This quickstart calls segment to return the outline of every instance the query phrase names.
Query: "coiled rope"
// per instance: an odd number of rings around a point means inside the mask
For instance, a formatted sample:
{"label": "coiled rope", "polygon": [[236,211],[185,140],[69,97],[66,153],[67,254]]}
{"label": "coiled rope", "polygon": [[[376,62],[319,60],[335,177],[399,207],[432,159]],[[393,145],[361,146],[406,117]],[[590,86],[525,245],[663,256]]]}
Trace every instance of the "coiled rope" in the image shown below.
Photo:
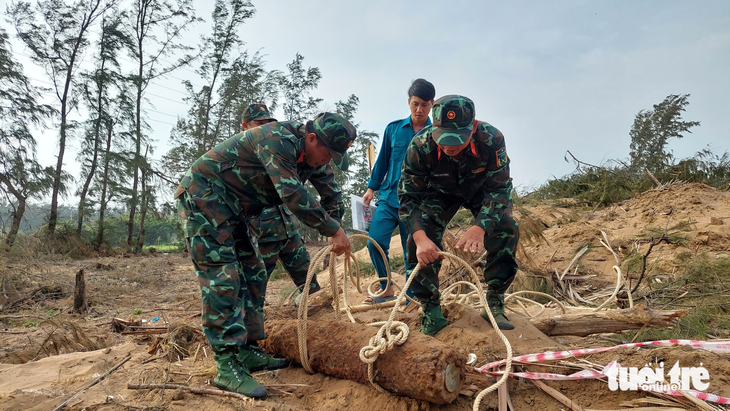
{"label": "coiled rope", "polygon": [[[386,266],[388,285],[396,287],[399,291],[395,303],[387,320],[367,324],[380,327],[378,331],[360,351],[359,355],[361,360],[368,365],[368,379],[379,392],[388,392],[375,381],[374,364],[379,355],[391,350],[394,346],[403,344],[408,339],[409,329],[406,323],[393,320],[400,305],[407,299],[413,303],[420,304],[405,294],[421,268],[419,263],[410,274],[403,288],[392,281],[390,268],[383,250],[372,238],[362,234],[353,234],[348,239],[365,239],[370,241],[378,250]],[[507,379],[511,370],[513,353],[511,345],[499,328],[488,306],[480,279],[471,265],[456,255],[443,251],[438,254],[453,263],[459,264],[466,268],[471,275],[473,282],[461,281],[452,284],[441,292],[442,300],[446,302],[454,302],[471,306],[477,305],[485,310],[494,329],[505,346],[507,351],[504,372],[499,380],[479,393],[474,401],[473,410],[478,411],[482,400],[487,394],[498,389]],[[301,301],[298,308],[298,342],[301,364],[308,373],[315,373],[309,362],[306,342],[308,301],[310,285],[318,266],[323,262],[329,252],[330,256],[329,273],[337,321],[341,318],[340,302],[335,267],[336,256],[331,252],[332,246],[328,245],[318,251],[309,267]],[[526,294],[542,296],[551,300],[565,313],[565,306],[554,297],[544,293],[524,290],[505,295],[505,302],[513,298],[529,318],[542,315],[547,306],[521,296]],[[347,281],[349,277],[359,292],[363,293],[360,286],[360,268],[357,260],[351,252],[344,262],[343,289],[342,287],[344,308],[351,322],[356,323],[347,302]],[[612,294],[605,302],[595,309],[597,311],[605,307],[616,297],[621,285],[626,283],[618,267],[614,266],[617,276],[617,286]],[[368,284],[367,291],[372,298],[380,297],[388,288],[375,292],[371,291],[373,285],[383,280],[377,277]],[[530,315],[523,303],[530,303],[542,307],[537,314]],[[462,295],[462,287],[470,287],[472,291]],[[629,297],[630,305],[634,302]]]}

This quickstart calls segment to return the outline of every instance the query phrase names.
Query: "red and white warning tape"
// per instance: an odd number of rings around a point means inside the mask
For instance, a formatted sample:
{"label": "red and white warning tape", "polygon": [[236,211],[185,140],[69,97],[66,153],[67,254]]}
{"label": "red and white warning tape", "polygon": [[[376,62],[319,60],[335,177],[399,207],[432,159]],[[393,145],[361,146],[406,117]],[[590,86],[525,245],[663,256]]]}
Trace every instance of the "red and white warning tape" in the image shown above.
{"label": "red and white warning tape", "polygon": [[[513,363],[532,363],[569,358],[584,355],[612,351],[620,348],[645,347],[667,347],[677,345],[687,345],[697,349],[701,349],[715,352],[730,353],[730,341],[715,341],[711,342],[692,340],[663,340],[658,341],[624,344],[615,346],[533,354],[524,355],[513,358]],[[617,362],[613,361],[606,366],[602,371],[586,370],[568,375],[549,373],[527,372],[510,372],[509,375],[529,379],[562,380],[596,379],[606,377],[608,370],[612,367],[621,367]],[[684,390],[684,392],[703,400],[723,404],[730,404],[730,399],[712,394],[693,390]],[[482,374],[502,375],[503,371],[490,371],[494,368],[504,364],[507,360],[499,360],[474,369]],[[649,386],[648,390],[652,390],[675,396],[683,396],[679,392],[669,389],[657,390]]]}

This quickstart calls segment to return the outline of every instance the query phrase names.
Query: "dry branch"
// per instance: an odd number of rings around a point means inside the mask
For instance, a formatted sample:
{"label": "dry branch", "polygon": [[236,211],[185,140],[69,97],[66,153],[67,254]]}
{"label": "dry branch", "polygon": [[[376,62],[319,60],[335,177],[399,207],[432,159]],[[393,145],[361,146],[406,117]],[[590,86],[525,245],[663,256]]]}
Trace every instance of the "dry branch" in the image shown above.
{"label": "dry branch", "polygon": [[213,395],[237,398],[249,402],[253,402],[254,400],[241,394],[222,390],[198,388],[174,384],[128,384],[126,388],[132,390],[155,389],[171,389],[175,390],[178,389],[196,394]]}
{"label": "dry branch", "polygon": [[546,385],[538,380],[531,380],[536,386],[560,402],[567,407],[574,411],[584,411],[583,407],[573,401],[558,391]]}
{"label": "dry branch", "polygon": [[599,312],[592,311],[588,312],[559,315],[546,318],[531,319],[532,324],[548,336],[565,335],[586,336],[599,333],[613,333],[626,330],[640,329],[644,327],[672,327],[675,320],[687,315],[687,311],[670,311],[650,309],[644,305],[637,305],[632,308],[611,310]]}
{"label": "dry branch", "polygon": [[131,359],[131,355],[129,355],[121,361],[102,375],[80,390],[78,391],[57,407],[52,411],[57,411],[63,409],[68,403],[71,400],[77,396],[82,392],[87,389],[95,385],[106,377],[120,367],[130,359]]}

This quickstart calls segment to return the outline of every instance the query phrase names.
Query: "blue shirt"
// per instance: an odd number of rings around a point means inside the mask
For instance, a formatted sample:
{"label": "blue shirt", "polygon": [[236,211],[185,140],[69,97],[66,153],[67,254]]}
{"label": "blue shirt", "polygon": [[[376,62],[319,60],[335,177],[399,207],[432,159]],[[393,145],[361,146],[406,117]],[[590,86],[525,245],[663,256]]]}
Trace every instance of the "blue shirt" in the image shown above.
{"label": "blue shirt", "polygon": [[[380,191],[378,203],[382,202],[398,209],[400,206],[397,194],[398,184],[401,174],[402,163],[409,145],[415,134],[410,116],[404,119],[391,122],[386,128],[384,132],[379,154],[372,171],[367,187],[376,191]],[[424,127],[432,124],[429,116]]]}

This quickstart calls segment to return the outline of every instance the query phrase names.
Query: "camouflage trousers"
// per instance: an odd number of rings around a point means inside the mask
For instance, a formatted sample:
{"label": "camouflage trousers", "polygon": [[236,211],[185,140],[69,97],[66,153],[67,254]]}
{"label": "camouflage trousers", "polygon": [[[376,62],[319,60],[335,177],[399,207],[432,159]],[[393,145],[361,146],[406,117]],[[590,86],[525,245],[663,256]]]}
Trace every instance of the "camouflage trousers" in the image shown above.
{"label": "camouflage trousers", "polygon": [[[203,229],[191,234],[195,230],[186,230],[186,241],[189,255],[193,263],[201,290],[202,302],[202,323],[204,333],[214,349],[219,350],[227,346],[240,346],[266,337],[263,326],[263,307],[268,277],[263,259],[252,242],[245,224],[241,221],[226,221],[225,225],[236,225],[232,235],[219,237],[218,241]],[[207,216],[198,209],[186,193],[177,198],[178,213],[183,222],[183,226],[197,224]],[[257,256],[249,260],[249,265],[243,266],[237,257],[242,254]]]}
{"label": "camouflage trousers", "polygon": [[[266,282],[276,267],[277,261],[280,259],[285,269],[297,287],[301,290],[305,284],[310,262],[310,256],[299,234],[298,233],[286,240],[262,242],[258,244],[258,254],[261,255],[266,272]],[[256,266],[257,253],[251,252],[244,248],[239,248],[238,253],[238,260],[243,267]],[[261,329],[263,329],[263,299],[257,299],[254,303],[254,309],[259,314],[261,325]],[[314,289],[319,287],[316,276],[315,275],[310,283],[310,289]],[[260,307],[255,304],[261,303]]]}
{"label": "camouflage trousers", "polygon": [[[484,278],[489,288],[498,294],[504,294],[516,275],[518,268],[515,258],[516,249],[519,239],[519,227],[512,214],[512,209],[510,205],[499,222],[494,228],[491,234],[485,234],[484,241],[484,247],[487,252],[486,264],[483,270]],[[422,205],[424,230],[430,240],[442,249],[442,238],[446,225],[461,207],[462,203],[442,196],[437,198],[427,199]],[[426,306],[440,304],[439,280],[438,275],[442,260],[438,260],[428,266],[420,268],[418,273],[411,286],[411,290],[420,302]],[[410,234],[407,243],[407,268],[410,273],[418,263],[416,255],[416,244]],[[469,210],[474,214],[478,213],[479,209]]]}

